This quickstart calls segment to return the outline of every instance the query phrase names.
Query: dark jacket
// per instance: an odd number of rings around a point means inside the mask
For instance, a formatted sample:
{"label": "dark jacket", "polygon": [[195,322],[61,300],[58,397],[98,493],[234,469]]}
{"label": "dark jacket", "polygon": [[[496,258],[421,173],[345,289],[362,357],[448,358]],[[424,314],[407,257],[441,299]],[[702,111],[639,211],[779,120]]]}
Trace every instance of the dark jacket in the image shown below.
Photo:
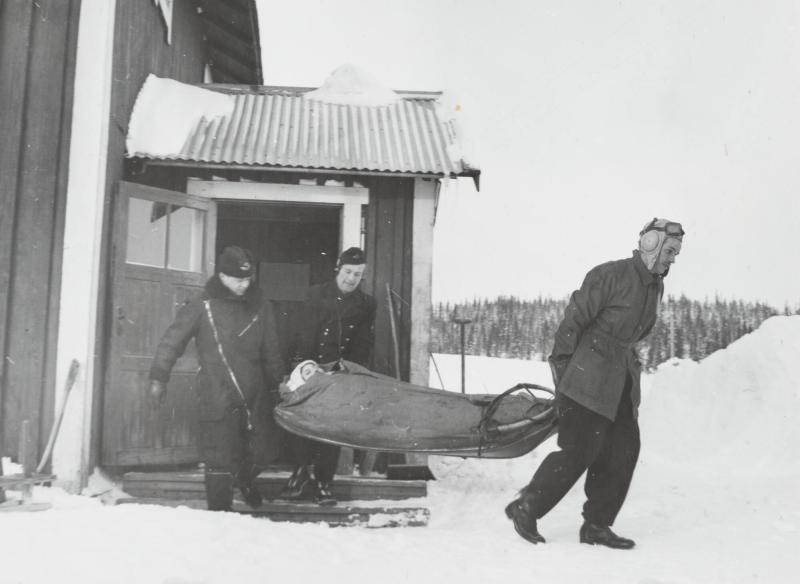
{"label": "dark jacket", "polygon": [[301,358],[314,360],[320,363],[327,363],[343,359],[349,360],[369,368],[373,353],[376,304],[374,298],[357,289],[348,294],[343,294],[339,289],[334,279],[328,282],[310,287],[305,303],[301,322],[298,333],[298,352]]}
{"label": "dark jacket", "polygon": [[574,292],[565,311],[565,316],[556,333],[551,361],[563,370],[558,383],[558,391],[584,406],[613,421],[623,392],[627,374],[632,378],[631,396],[635,416],[640,402],[640,382],[641,366],[634,350],[634,344],[648,335],[656,321],[658,305],[663,293],[663,278],[649,271],[635,250],[631,258],[606,263],[593,268],[587,275],[580,289]]}
{"label": "dark jacket", "polygon": [[196,342],[200,367],[197,377],[196,388],[199,404],[199,420],[220,420],[226,410],[241,405],[242,401],[221,358],[204,302],[208,300],[226,359],[234,373],[250,409],[255,407],[257,397],[270,399],[269,392],[276,391],[284,373],[284,367],[280,356],[272,305],[253,283],[242,297],[231,293],[215,275],[206,284],[204,290],[196,295],[180,309],[174,321],[163,335],[156,351],[149,377],[167,383],[174,364],[183,353],[189,341],[194,338]]}

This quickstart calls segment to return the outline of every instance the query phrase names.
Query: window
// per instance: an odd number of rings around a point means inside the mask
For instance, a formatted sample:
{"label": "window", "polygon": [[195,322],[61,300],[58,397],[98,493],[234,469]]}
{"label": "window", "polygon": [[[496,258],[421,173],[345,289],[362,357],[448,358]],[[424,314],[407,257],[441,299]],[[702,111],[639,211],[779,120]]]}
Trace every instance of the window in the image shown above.
{"label": "window", "polygon": [[176,270],[197,272],[202,271],[203,260],[204,224],[204,211],[184,206],[131,198],[128,212],[127,263]]}

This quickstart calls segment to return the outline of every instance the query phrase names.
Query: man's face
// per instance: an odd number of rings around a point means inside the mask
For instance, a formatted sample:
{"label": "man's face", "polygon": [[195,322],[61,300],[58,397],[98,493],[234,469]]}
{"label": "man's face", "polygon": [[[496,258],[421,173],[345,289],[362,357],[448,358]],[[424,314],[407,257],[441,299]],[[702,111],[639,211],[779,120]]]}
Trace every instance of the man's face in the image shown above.
{"label": "man's face", "polygon": [[351,264],[344,264],[339,269],[336,278],[336,282],[339,289],[342,293],[347,294],[353,292],[358,286],[364,275],[366,264],[355,265]]}
{"label": "man's face", "polygon": [[304,381],[308,380],[309,378],[320,370],[319,366],[315,363],[307,363],[301,367],[300,374]]}
{"label": "man's face", "polygon": [[245,294],[251,283],[251,277],[239,278],[233,277],[219,272],[219,278],[223,285],[236,295],[241,296]]}
{"label": "man's face", "polygon": [[675,261],[681,250],[682,244],[680,240],[672,238],[668,238],[664,243],[657,259],[653,267],[652,272],[663,275]]}

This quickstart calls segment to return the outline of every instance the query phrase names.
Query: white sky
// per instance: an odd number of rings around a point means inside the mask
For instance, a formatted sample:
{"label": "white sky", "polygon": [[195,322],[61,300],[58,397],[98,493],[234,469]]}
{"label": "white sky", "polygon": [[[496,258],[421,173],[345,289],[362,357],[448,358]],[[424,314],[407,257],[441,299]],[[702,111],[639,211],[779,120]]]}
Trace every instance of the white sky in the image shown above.
{"label": "white sky", "polygon": [[628,256],[644,223],[655,215],[681,221],[687,233],[682,254],[667,281],[667,293],[766,301],[780,308],[800,303],[800,271],[795,267],[800,229],[800,147],[800,5],[791,1],[657,1],[403,0],[296,0],[292,2],[259,0],[265,84],[319,86],[338,65],[354,63],[394,89],[447,90],[460,96],[474,131],[483,173],[480,194],[464,179],[442,192],[434,253],[434,300],[512,293],[524,297],[565,295],[578,286],[586,271],[597,263]]}

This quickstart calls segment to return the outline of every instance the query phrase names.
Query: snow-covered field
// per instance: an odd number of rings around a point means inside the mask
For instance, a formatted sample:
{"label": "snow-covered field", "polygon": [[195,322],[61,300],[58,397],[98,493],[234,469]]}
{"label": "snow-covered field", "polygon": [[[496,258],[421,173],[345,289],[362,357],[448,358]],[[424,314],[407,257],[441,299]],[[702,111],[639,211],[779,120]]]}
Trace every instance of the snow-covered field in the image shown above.
{"label": "snow-covered field", "polygon": [[[430,461],[438,480],[429,483],[429,496],[420,502],[432,511],[427,528],[364,529],[278,523],[230,514],[134,505],[104,506],[99,497],[71,496],[56,489],[37,489],[34,497],[54,503],[48,512],[0,514],[0,583],[142,583],[184,584],[279,581],[283,582],[490,583],[494,582],[675,584],[680,583],[789,583],[798,581],[795,556],[800,548],[800,346],[800,316],[771,318],[756,331],[700,363],[675,361],[646,377],[640,418],[643,444],[639,467],[615,531],[638,541],[632,552],[580,545],[577,540],[583,491],[578,485],[539,526],[549,543],[533,547],[516,535],[502,508],[527,480],[554,440],[527,456],[502,462],[439,457]],[[549,371],[544,363],[480,358],[467,359],[467,391],[497,393],[523,380],[550,386]],[[460,390],[460,359],[455,356],[435,356],[447,389]],[[432,386],[439,382],[432,367]],[[102,491],[102,483],[89,488]]]}

